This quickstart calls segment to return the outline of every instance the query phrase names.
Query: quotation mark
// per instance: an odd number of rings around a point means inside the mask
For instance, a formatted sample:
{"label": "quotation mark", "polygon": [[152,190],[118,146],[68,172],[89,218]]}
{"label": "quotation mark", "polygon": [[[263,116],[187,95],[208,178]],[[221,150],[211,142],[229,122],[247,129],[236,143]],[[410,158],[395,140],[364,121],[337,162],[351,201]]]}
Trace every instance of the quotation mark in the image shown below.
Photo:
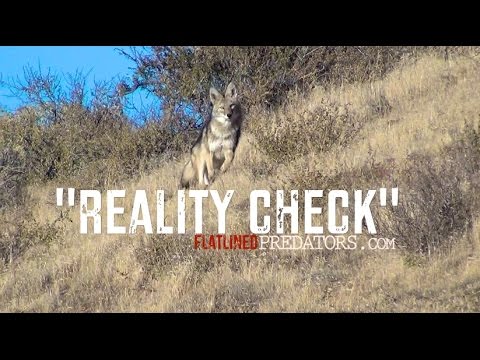
{"label": "quotation mark", "polygon": [[[69,207],[73,207],[75,202],[75,188],[68,188],[67,191],[68,197],[68,205]],[[63,206],[64,188],[57,188],[56,191],[57,206]]]}
{"label": "quotation mark", "polygon": [[[387,189],[385,188],[380,188],[380,204],[382,207],[387,205]],[[398,188],[392,188],[391,191],[391,200],[392,206],[397,206],[398,204]]]}

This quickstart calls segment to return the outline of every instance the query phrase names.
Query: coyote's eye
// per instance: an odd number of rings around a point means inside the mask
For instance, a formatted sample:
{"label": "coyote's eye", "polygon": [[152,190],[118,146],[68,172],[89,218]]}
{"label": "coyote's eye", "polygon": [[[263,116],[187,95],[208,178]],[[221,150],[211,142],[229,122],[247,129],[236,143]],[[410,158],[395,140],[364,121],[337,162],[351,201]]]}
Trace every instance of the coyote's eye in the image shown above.
{"label": "coyote's eye", "polygon": [[230,109],[233,110],[235,108],[235,104],[231,104],[233,105],[230,105]]}

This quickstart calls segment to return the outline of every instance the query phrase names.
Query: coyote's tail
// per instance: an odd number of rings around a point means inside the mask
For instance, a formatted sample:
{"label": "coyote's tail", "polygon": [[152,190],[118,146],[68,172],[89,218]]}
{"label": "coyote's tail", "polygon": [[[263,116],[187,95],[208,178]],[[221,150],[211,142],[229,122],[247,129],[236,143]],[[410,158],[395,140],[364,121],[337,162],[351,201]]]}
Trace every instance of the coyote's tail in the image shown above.
{"label": "coyote's tail", "polygon": [[192,162],[190,159],[187,164],[185,166],[183,170],[180,182],[180,188],[187,189],[188,189],[191,183],[194,179],[195,177],[195,173]]}

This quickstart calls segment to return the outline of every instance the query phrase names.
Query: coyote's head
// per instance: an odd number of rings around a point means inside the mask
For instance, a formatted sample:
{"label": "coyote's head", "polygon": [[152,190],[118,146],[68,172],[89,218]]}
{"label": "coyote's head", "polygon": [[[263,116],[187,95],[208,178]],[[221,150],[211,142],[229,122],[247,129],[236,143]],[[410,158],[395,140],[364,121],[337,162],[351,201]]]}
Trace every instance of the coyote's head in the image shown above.
{"label": "coyote's head", "polygon": [[211,102],[213,106],[212,114],[212,118],[214,118],[222,123],[230,121],[231,122],[236,122],[240,121],[241,116],[241,112],[237,91],[235,84],[231,82],[227,87],[225,95],[223,95],[213,87],[211,88],[209,93]]}

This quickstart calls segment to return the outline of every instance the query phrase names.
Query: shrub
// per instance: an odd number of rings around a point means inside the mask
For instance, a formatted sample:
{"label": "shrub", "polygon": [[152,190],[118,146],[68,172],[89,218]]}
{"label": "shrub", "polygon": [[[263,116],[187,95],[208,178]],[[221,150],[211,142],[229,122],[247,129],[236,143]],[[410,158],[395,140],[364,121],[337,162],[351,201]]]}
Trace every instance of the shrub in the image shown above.
{"label": "shrub", "polygon": [[26,178],[25,160],[19,152],[9,147],[6,147],[0,150],[0,211],[7,206],[22,204],[25,196]]}
{"label": "shrub", "polygon": [[0,262],[3,266],[14,261],[25,253],[30,247],[41,245],[47,247],[56,242],[60,242],[63,238],[63,232],[67,221],[71,221],[67,213],[61,211],[59,215],[52,223],[40,224],[30,216],[23,214],[15,219],[19,223],[15,224],[12,232],[7,230],[0,234]]}
{"label": "shrub", "polygon": [[402,59],[415,56],[419,53],[431,50],[427,47],[323,46],[265,46],[261,47],[215,46],[194,47],[190,46],[160,46],[147,48],[143,51],[133,50],[129,53],[123,52],[135,64],[135,70],[129,81],[125,81],[121,87],[124,94],[140,88],[146,89],[162,99],[164,110],[173,117],[177,116],[177,126],[182,129],[198,125],[198,119],[195,115],[206,115],[209,109],[208,90],[211,85],[224,89],[229,81],[235,81],[239,86],[243,101],[248,109],[256,104],[269,109],[282,104],[291,90],[308,91],[315,85],[325,86],[350,82],[370,80],[384,76],[388,72]]}
{"label": "shrub", "polygon": [[5,192],[0,197],[17,195],[23,183],[40,183],[54,179],[63,181],[74,178],[81,186],[102,188],[138,174],[153,167],[161,159],[171,158],[185,151],[189,147],[192,133],[172,133],[166,125],[158,121],[152,121],[141,127],[137,127],[126,119],[109,120],[107,114],[105,120],[99,120],[99,115],[86,109],[80,109],[73,107],[66,107],[59,113],[55,123],[43,124],[39,122],[39,112],[33,108],[25,108],[10,116],[0,122],[0,147],[2,151],[0,163],[0,178],[8,179]]}
{"label": "shrub", "polygon": [[468,231],[471,227],[473,219],[480,211],[480,183],[479,179],[480,171],[480,124],[476,129],[470,124],[466,124],[465,129],[457,142],[443,150],[438,157],[433,159],[426,156],[414,155],[409,158],[407,165],[400,175],[400,186],[404,193],[399,200],[403,205],[391,209],[391,218],[385,222],[385,230],[392,236],[397,236],[404,247],[409,251],[423,255],[430,255],[436,252],[448,249],[456,242],[463,232]]}
{"label": "shrub", "polygon": [[256,122],[254,134],[263,152],[276,162],[288,162],[311,152],[317,153],[327,151],[335,145],[340,146],[346,145],[358,132],[361,128],[362,124],[350,111],[348,107],[341,107],[336,104],[322,100],[314,110],[306,110],[301,113],[293,113],[284,109],[278,111],[268,118]]}
{"label": "shrub", "polygon": [[[399,247],[405,250],[409,259],[414,259],[410,256],[430,256],[436,253],[449,250],[462,234],[470,229],[473,219],[480,211],[480,140],[480,127],[475,128],[471,125],[466,125],[464,132],[456,136],[459,140],[436,155],[415,153],[410,155],[403,164],[397,163],[392,159],[377,161],[371,153],[370,158],[361,168],[345,169],[332,175],[322,173],[315,170],[304,169],[289,179],[287,187],[301,190],[310,189],[323,189],[327,192],[333,189],[348,190],[351,199],[355,189],[375,189],[381,187],[399,187],[399,206],[380,207],[377,200],[370,203],[378,235],[396,239]],[[351,222],[353,214],[350,208],[349,218]],[[300,197],[300,207],[304,206]],[[352,229],[353,223],[348,226]]]}
{"label": "shrub", "polygon": [[[415,155],[408,160],[408,165],[402,175],[402,180],[399,187],[402,191],[399,200],[400,206],[391,208],[390,217],[384,224],[384,230],[390,235],[397,238],[399,244],[409,251],[423,255],[430,255],[441,250],[448,249],[470,225],[472,216],[472,207],[467,195],[462,190],[458,175],[459,167],[450,163],[448,158],[433,160],[425,156]],[[381,215],[379,210],[379,219]]]}

